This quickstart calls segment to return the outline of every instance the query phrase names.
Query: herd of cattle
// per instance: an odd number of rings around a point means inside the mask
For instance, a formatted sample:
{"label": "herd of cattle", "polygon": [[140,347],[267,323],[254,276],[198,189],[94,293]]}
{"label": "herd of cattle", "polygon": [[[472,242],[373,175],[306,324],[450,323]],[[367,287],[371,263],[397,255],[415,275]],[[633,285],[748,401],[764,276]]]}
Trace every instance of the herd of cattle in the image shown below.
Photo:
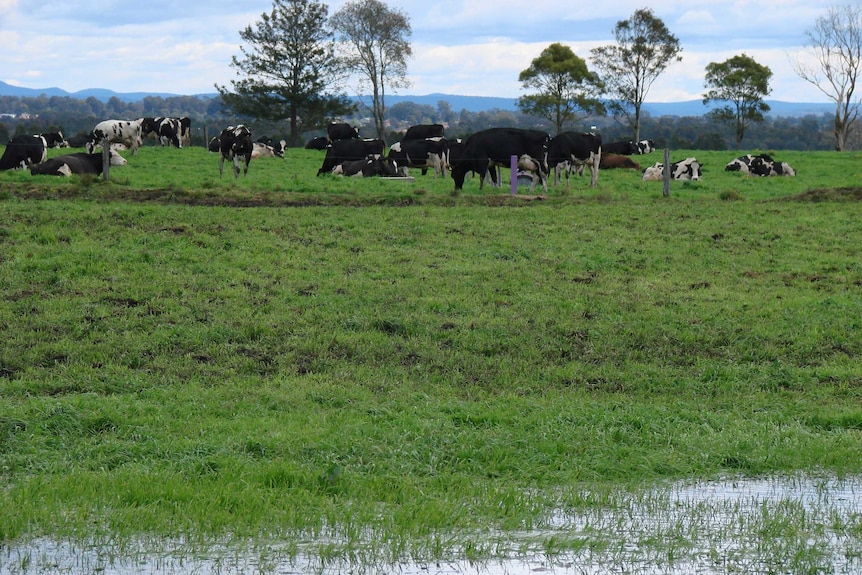
{"label": "herd of cattle", "polygon": [[[517,128],[492,128],[476,132],[465,140],[445,138],[443,124],[423,124],[410,127],[400,141],[392,144],[385,154],[386,144],[380,139],[363,139],[356,128],[346,123],[333,123],[328,126],[327,136],[311,139],[304,147],[326,151],[319,173],[349,176],[408,177],[410,168],[434,171],[435,178],[451,174],[457,191],[461,189],[468,174],[477,173],[480,190],[487,180],[493,185],[500,185],[499,167],[515,167],[520,175],[530,176],[533,188],[538,183],[546,190],[549,174],[553,171],[555,184],[565,174],[567,186],[571,172],[582,174],[589,168],[591,186],[596,187],[600,170],[618,168],[642,171],[642,180],[662,180],[665,172],[662,162],[643,168],[628,156],[649,154],[656,150],[653,140],[603,142],[599,134],[568,131],[552,137],[542,131]],[[33,175],[102,174],[104,157],[96,148],[106,142],[111,142],[110,165],[123,165],[127,161],[112,147],[116,144],[125,146],[134,156],[146,137],[156,138],[162,146],[181,148],[190,144],[191,120],[185,118],[141,118],[137,120],[108,120],[98,123],[87,136],[66,140],[60,132],[13,136],[0,159],[0,171],[28,167]],[[228,126],[209,142],[208,149],[219,154],[219,173],[221,177],[225,161],[232,163],[235,178],[247,173],[252,158],[284,157],[285,142],[263,138],[253,142],[250,130],[244,125]],[[766,154],[754,155],[749,154],[732,160],[723,169],[756,176],[795,175],[795,170],[785,162],[778,162]],[[669,177],[679,180],[701,180],[703,166],[693,157],[670,164]],[[47,148],[84,147],[88,152],[58,156],[47,160]]]}

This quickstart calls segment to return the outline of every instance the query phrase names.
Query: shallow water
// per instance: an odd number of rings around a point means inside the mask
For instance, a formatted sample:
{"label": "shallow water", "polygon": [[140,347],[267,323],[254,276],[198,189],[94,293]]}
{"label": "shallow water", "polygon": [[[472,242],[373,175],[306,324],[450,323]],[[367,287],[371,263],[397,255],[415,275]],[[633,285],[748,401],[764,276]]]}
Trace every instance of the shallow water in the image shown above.
{"label": "shallow water", "polygon": [[224,543],[196,551],[176,541],[111,544],[83,544],[41,539],[0,548],[0,571],[1,575],[47,573],[123,575],[268,573],[281,575],[318,573],[322,575],[398,573],[404,575],[447,575],[452,574],[505,575],[550,573],[564,575],[616,575],[620,574],[705,575],[733,573],[841,574],[862,573],[862,477],[836,478],[788,477],[761,479],[736,479],[675,483],[641,492],[621,491],[614,494],[608,504],[557,509],[540,530],[489,534],[499,558],[479,562],[455,557],[445,561],[428,562],[404,560],[386,564],[363,558],[359,561],[333,560],[323,563],[318,555],[291,552],[277,544],[256,544],[254,549]]}

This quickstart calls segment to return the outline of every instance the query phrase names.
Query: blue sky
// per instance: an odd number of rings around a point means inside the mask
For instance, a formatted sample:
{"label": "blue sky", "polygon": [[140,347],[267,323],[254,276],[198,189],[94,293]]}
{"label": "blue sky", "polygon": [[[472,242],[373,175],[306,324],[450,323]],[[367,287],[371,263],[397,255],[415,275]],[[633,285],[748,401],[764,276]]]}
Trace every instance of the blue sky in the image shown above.
{"label": "blue sky", "polygon": [[[411,21],[413,56],[407,65],[411,86],[396,93],[422,95],[433,93],[486,96],[517,97],[525,94],[516,78],[546,46],[556,41],[570,46],[576,54],[588,61],[590,48],[613,43],[613,26],[647,4],[681,41],[683,61],[672,65],[649,89],[648,102],[673,102],[702,98],[704,69],[711,62],[719,62],[744,52],[773,71],[770,99],[800,102],[830,102],[822,92],[796,75],[792,63],[798,60],[811,62],[805,43],[805,31],[836,2],[783,0],[687,1],[683,2],[615,0],[612,6],[568,0],[432,0],[383,0],[389,6],[404,11]],[[185,0],[181,2],[112,0],[35,2],[22,0],[0,0],[0,49],[3,55],[0,80],[29,88],[58,87],[71,92],[89,88],[105,88],[120,92],[146,91],[191,94],[215,92],[213,84],[227,85],[238,76],[229,64],[232,56],[240,54],[239,30],[259,20],[262,13],[271,11],[273,0]],[[344,0],[328,1],[330,16],[343,6]],[[356,94],[355,86],[347,84],[345,93]]]}

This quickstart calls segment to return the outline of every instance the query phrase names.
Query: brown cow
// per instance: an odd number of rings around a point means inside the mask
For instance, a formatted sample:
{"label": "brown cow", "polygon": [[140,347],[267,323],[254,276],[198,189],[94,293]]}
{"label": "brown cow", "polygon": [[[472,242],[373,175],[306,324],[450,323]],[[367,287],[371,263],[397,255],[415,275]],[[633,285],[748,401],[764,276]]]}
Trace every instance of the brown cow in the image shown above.
{"label": "brown cow", "polygon": [[616,169],[614,168],[631,169],[641,171],[642,169],[640,165],[627,156],[607,153],[601,155],[599,169]]}

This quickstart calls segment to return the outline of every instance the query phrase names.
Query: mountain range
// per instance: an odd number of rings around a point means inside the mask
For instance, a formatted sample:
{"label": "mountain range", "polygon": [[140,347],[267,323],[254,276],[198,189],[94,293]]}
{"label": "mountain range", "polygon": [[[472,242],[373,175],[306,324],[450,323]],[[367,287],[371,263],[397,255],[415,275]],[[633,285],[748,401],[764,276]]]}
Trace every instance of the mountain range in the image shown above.
{"label": "mountain range", "polygon": [[[68,97],[78,99],[93,97],[105,103],[113,96],[124,102],[140,101],[146,97],[159,97],[163,98],[189,96],[207,99],[216,97],[217,93],[185,95],[154,92],[139,92],[119,93],[108,89],[94,88],[71,92],[55,87],[36,89],[16,86],[0,81],[0,96],[32,97],[36,98],[44,95],[48,97]],[[428,105],[436,108],[440,101],[447,101],[451,109],[457,111],[481,112],[494,109],[505,110],[517,110],[516,98],[473,96],[434,93],[425,95],[386,95],[387,106],[403,102],[411,102],[421,105]],[[774,116],[795,117],[835,113],[835,105],[831,103],[789,102],[774,100],[763,100],[772,108],[768,115]],[[704,106],[701,100],[684,101],[665,103],[644,103],[643,111],[654,116],[701,116],[713,106]],[[367,101],[367,98],[360,97],[355,100]]]}

